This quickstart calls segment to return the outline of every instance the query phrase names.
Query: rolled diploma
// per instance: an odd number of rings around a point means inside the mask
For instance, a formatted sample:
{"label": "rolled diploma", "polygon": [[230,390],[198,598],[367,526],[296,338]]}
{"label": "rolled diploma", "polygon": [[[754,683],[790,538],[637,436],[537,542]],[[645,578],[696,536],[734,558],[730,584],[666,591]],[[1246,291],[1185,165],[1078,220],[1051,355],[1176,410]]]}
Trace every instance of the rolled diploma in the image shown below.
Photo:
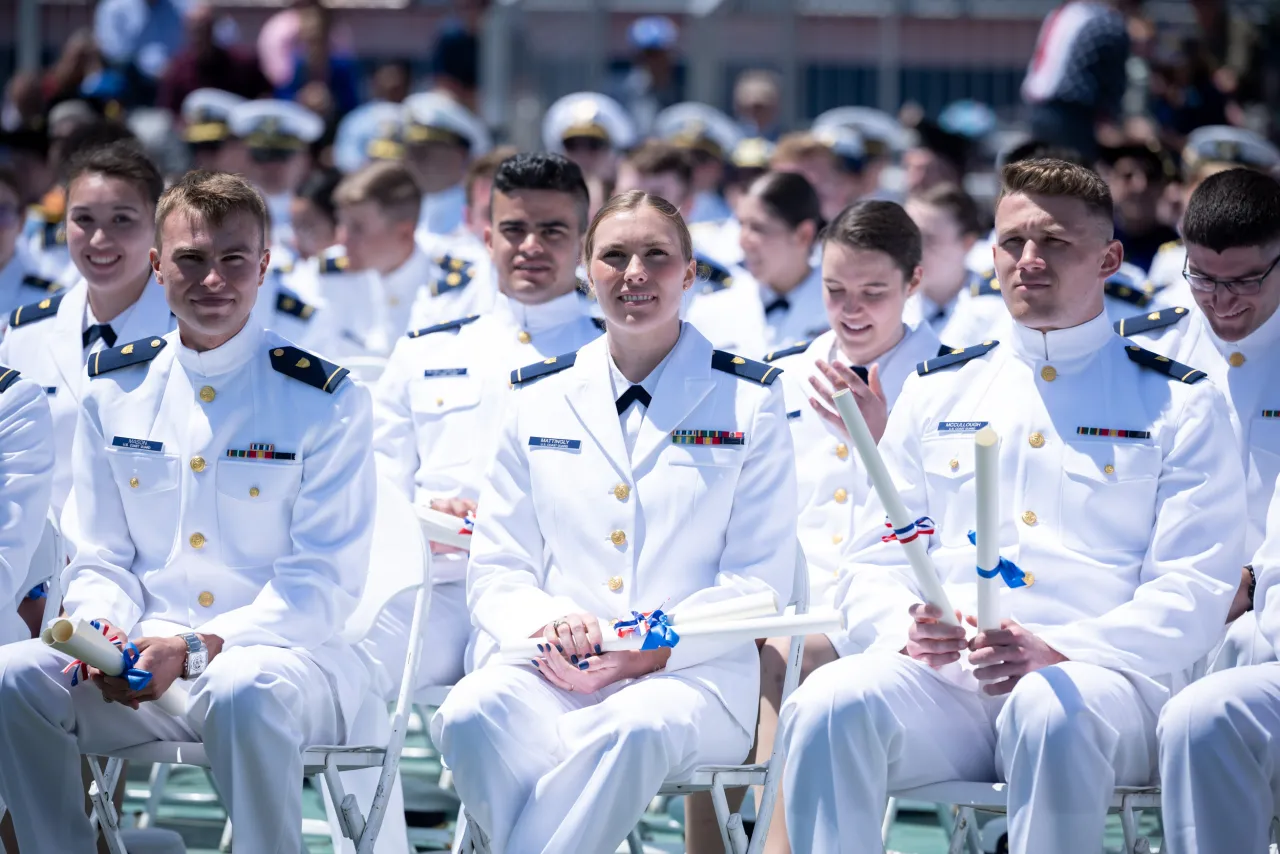
{"label": "rolled diploma", "polygon": [[[764,591],[759,593],[735,597],[698,606],[685,607],[669,616],[669,621],[673,626],[692,622],[715,619],[741,619],[779,614],[777,595],[771,591]],[[608,621],[602,621],[606,626]]]}
{"label": "rolled diploma", "polygon": [[[832,632],[845,628],[844,613],[833,609],[825,609],[821,611],[800,615],[769,616],[735,620],[710,620],[687,623],[678,630],[680,645],[703,639],[719,642],[743,642],[766,638]],[[502,661],[513,664],[528,663],[530,659],[538,655],[536,638],[503,642],[501,649]],[[601,645],[604,652],[640,650],[644,642],[644,636],[636,634],[624,638],[606,637]]]}
{"label": "rolled diploma", "polygon": [[[847,429],[875,490],[885,507],[886,513],[894,529],[902,529],[914,524],[915,519],[909,514],[886,468],[875,441],[871,434],[851,392],[842,388],[833,395],[833,401]],[[914,575],[926,602],[939,608],[942,613],[941,622],[951,625],[958,625],[953,609],[939,579],[935,568],[929,556],[925,539],[918,536],[909,542],[902,544]]]}
{"label": "rolled diploma", "polygon": [[[119,676],[124,670],[124,656],[121,649],[117,647],[87,621],[61,618],[52,622],[40,635],[45,644],[58,651],[80,660],[110,676]],[[185,713],[188,699],[186,692],[175,684],[154,703],[171,715],[178,716]]]}
{"label": "rolled diploma", "polygon": [[465,534],[458,532],[464,520],[459,517],[436,510],[426,506],[418,505],[416,509],[424,533],[429,541],[469,550],[472,539],[471,534]]}
{"label": "rolled diploma", "polygon": [[[981,429],[975,436],[976,539],[977,567],[986,573],[993,570],[999,565],[999,437],[990,426]],[[999,603],[1001,578],[997,575],[990,578],[979,575],[977,579],[977,614],[979,631],[1000,628],[1000,612]]]}

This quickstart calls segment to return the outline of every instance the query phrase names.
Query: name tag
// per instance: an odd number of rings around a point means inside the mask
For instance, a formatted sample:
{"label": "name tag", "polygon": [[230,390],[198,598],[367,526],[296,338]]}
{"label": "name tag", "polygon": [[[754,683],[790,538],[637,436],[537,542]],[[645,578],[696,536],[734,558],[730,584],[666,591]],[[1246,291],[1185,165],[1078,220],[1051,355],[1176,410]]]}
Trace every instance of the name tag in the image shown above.
{"label": "name tag", "polygon": [[423,373],[423,378],[442,377],[451,377],[466,376],[468,372],[467,367],[459,368],[426,369]]}
{"label": "name tag", "polygon": [[115,436],[112,443],[114,447],[117,447],[132,450],[137,450],[160,453],[163,449],[163,443],[149,440]]}
{"label": "name tag", "polygon": [[48,396],[56,396],[58,389],[57,387],[44,387],[43,389],[44,393]]}
{"label": "name tag", "polygon": [[937,431],[940,433],[973,433],[978,431],[987,426],[989,422],[985,421],[957,421],[955,422],[946,421],[938,423]]}
{"label": "name tag", "polygon": [[802,416],[802,410],[794,410],[786,413],[787,420],[791,420],[798,419]]}
{"label": "name tag", "polygon": [[580,450],[581,440],[541,437],[530,437],[529,442],[529,448],[547,448],[571,451],[576,451]]}

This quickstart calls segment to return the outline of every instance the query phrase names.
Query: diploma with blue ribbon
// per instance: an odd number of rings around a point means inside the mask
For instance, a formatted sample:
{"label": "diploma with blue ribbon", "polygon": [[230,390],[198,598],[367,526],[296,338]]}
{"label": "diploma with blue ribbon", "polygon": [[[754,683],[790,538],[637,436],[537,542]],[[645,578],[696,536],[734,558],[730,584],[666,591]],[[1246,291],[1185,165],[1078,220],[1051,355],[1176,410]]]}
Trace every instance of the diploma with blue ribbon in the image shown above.
{"label": "diploma with blue ribbon", "polygon": [[613,627],[619,638],[627,637],[633,634],[639,634],[643,639],[640,650],[645,651],[664,648],[674,648],[680,639],[679,635],[671,626],[670,620],[661,608],[645,613],[633,611],[631,619],[614,621]]}
{"label": "diploma with blue ribbon", "polygon": [[114,629],[96,620],[88,621],[61,618],[54,621],[42,633],[41,638],[49,647],[76,658],[62,672],[72,674],[72,687],[78,684],[87,666],[92,666],[107,675],[126,679],[132,691],[140,691],[148,685],[152,677],[148,671],[134,667],[139,657],[138,650],[132,642],[124,642]]}

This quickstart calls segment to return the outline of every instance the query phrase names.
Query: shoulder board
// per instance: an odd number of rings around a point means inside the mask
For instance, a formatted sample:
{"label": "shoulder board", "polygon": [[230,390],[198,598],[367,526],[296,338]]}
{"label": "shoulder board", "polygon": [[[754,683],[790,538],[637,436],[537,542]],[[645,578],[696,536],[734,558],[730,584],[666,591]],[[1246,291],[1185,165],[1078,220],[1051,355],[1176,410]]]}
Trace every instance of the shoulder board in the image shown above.
{"label": "shoulder board", "polygon": [[1172,240],[1161,244],[1157,251],[1159,253],[1172,251],[1182,246],[1182,240]]}
{"label": "shoulder board", "polygon": [[20,372],[14,369],[7,368],[0,364],[0,394],[5,391],[20,377]]}
{"label": "shoulder board", "polygon": [[994,340],[988,340],[980,344],[961,349],[951,349],[946,354],[922,362],[917,365],[917,373],[923,376],[955,365],[960,364],[987,353],[1000,343]]}
{"label": "shoulder board", "polygon": [[713,350],[712,359],[712,368],[765,385],[771,385],[782,372],[780,368],[760,362],[749,360],[725,351]]}
{"label": "shoulder board", "polygon": [[473,280],[475,268],[472,263],[446,255],[438,259],[438,264],[441,269],[441,274],[433,284],[433,292],[436,296],[466,287]]}
{"label": "shoulder board", "polygon": [[463,318],[430,326],[409,332],[406,337],[413,338],[418,338],[427,335],[440,332],[456,330],[479,319],[480,315],[475,315]]}
{"label": "shoulder board", "polygon": [[1123,319],[1114,323],[1113,327],[1118,335],[1125,337],[1171,326],[1175,324],[1188,315],[1188,309],[1181,307],[1176,307]]}
{"label": "shoulder board", "polygon": [[349,374],[348,370],[295,347],[288,346],[273,348],[270,352],[272,367],[278,372],[331,394],[343,383]]}
{"label": "shoulder board", "polygon": [[594,326],[602,332],[605,331],[606,325],[606,321],[602,318],[596,317],[592,317],[591,321]]}
{"label": "shoulder board", "polygon": [[1192,384],[1204,379],[1208,374],[1181,363],[1173,361],[1166,357],[1129,343],[1126,347],[1126,353],[1129,359],[1141,366],[1155,370],[1181,382]]}
{"label": "shoulder board", "polygon": [[943,357],[951,354],[956,351],[957,348],[953,348],[949,345],[942,343],[937,352],[935,358]]}
{"label": "shoulder board", "polygon": [[510,375],[510,382],[513,387],[517,387],[523,384],[558,372],[573,366],[576,360],[576,352],[575,352],[549,358],[537,363],[513,370]]}
{"label": "shoulder board", "polygon": [[813,339],[796,342],[794,345],[767,353],[764,357],[764,362],[771,363],[776,360],[784,357],[804,352],[810,345]]}
{"label": "shoulder board", "polygon": [[63,289],[56,281],[40,277],[32,274],[28,274],[23,277],[21,281],[22,286],[45,291],[51,294]]}
{"label": "shoulder board", "polygon": [[59,292],[48,297],[36,303],[30,304],[16,308],[10,313],[9,320],[10,329],[41,320],[55,315],[65,293]]}
{"label": "shoulder board", "polygon": [[287,289],[281,288],[277,294],[275,310],[280,313],[290,315],[303,320],[309,320],[315,311],[314,306],[305,303],[294,293]]}
{"label": "shoulder board", "polygon": [[280,274],[289,274],[293,272],[295,268],[294,260],[286,260],[279,263],[273,263],[270,268],[270,270]]}
{"label": "shoulder board", "polygon": [[715,293],[730,287],[733,283],[733,278],[730,270],[717,263],[702,257],[697,257],[696,276],[701,283],[701,293]]}
{"label": "shoulder board", "polygon": [[346,272],[350,263],[348,257],[343,254],[338,256],[324,258],[321,263],[321,272],[325,274],[336,274]]}
{"label": "shoulder board", "polygon": [[114,348],[101,350],[90,357],[87,367],[89,377],[96,377],[106,373],[152,360],[167,344],[161,337],[143,338]]}
{"label": "shoulder board", "polygon": [[1145,308],[1150,302],[1152,297],[1148,291],[1108,279],[1104,284],[1104,293],[1108,297],[1129,303],[1139,308]]}
{"label": "shoulder board", "polygon": [[996,295],[1000,295],[1000,284],[997,278],[994,269],[986,272],[978,274],[976,278],[970,285],[970,294],[974,297]]}

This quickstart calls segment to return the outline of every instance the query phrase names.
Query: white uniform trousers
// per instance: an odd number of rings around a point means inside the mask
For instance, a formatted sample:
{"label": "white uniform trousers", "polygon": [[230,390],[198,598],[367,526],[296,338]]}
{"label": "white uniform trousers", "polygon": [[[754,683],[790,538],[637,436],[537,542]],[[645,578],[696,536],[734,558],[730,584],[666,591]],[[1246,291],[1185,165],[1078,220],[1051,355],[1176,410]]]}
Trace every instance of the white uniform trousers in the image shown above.
{"label": "white uniform trousers", "polygon": [[0,647],[0,795],[13,812],[19,844],[24,854],[59,854],[94,850],[94,833],[83,808],[84,793],[79,772],[79,754],[115,750],[153,741],[203,741],[217,787],[233,821],[237,849],[258,852],[301,852],[301,751],[305,745],[341,743],[342,735],[337,701],[323,671],[305,656],[290,650],[261,646],[226,649],[192,685],[187,715],[174,718],[148,702],[138,711],[103,701],[101,692],[90,683],[70,688],[70,676],[60,672],[71,660],[35,639]]}
{"label": "white uniform trousers", "polygon": [[1165,852],[1169,854],[1266,854],[1272,817],[1280,806],[1280,746],[1274,737],[1280,732],[1280,664],[1271,663],[1217,672],[1195,682],[1172,698],[1161,713],[1159,731]]}
{"label": "white uniform trousers", "polygon": [[488,836],[494,854],[612,854],[630,833],[665,780],[687,777],[700,765],[741,763],[753,740],[712,693],[675,675],[655,674],[589,695],[569,693],[550,685],[532,668],[495,664],[476,671],[459,682],[432,720],[432,738],[453,773],[455,786],[468,812]]}
{"label": "white uniform trousers", "polygon": [[[430,686],[448,686],[456,684],[463,677],[467,647],[472,627],[466,603],[466,587],[463,581],[433,585],[430,606],[423,632],[423,643],[414,690]],[[392,598],[380,612],[366,636],[357,646],[369,662],[375,675],[375,689],[389,702],[393,702],[399,688],[407,655],[415,591],[405,591]]]}
{"label": "white uniform trousers", "polygon": [[956,686],[901,653],[870,652],[842,658],[815,671],[782,707],[780,734],[788,754],[783,783],[790,842],[794,851],[860,854],[881,850],[880,827],[889,791],[952,780],[1007,782],[1011,854],[1074,854],[1101,848],[1108,803],[1115,785],[1144,785],[1151,779],[1156,753],[1154,716],[1125,677],[1096,665],[1068,662],[1027,675],[1003,702]]}
{"label": "white uniform trousers", "polygon": [[1226,634],[1218,648],[1210,655],[1208,672],[1215,672],[1232,668],[1277,661],[1275,649],[1259,629],[1255,612],[1251,610],[1244,613],[1227,627]]}

